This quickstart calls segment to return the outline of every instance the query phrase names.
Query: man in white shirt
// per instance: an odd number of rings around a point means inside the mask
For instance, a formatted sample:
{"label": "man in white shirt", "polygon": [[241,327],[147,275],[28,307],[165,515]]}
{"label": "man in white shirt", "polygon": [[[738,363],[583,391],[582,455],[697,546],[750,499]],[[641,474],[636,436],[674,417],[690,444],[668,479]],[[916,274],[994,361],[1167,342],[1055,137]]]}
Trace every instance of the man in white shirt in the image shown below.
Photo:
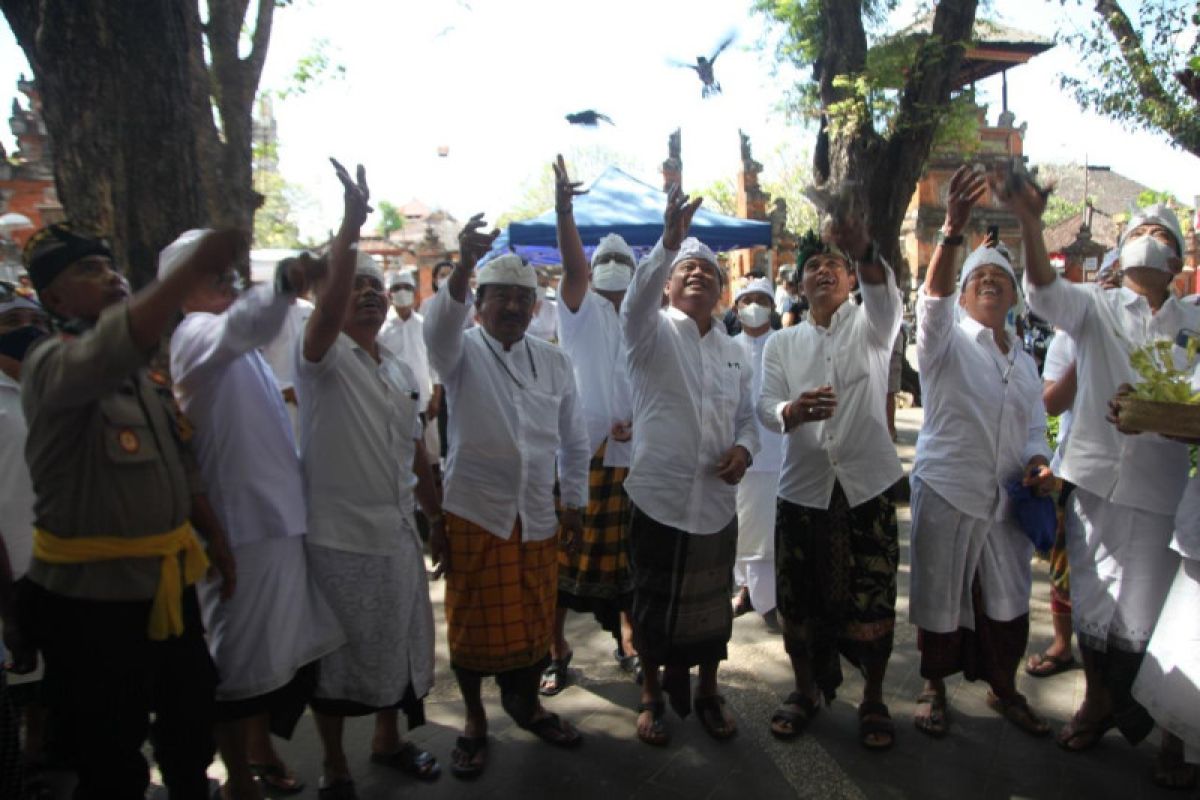
{"label": "man in white shirt", "polygon": [[[323,262],[304,257],[280,263],[274,285],[260,285],[238,298],[233,264],[226,274],[193,289],[181,307],[186,316],[172,334],[169,360],[175,395],[196,430],[194,445],[211,502],[225,530],[242,578],[241,592],[222,600],[218,581],[201,581],[198,589],[210,653],[217,667],[216,740],[228,773],[226,793],[234,799],[259,797],[254,773],[261,773],[267,785],[297,790],[304,786],[291,776],[271,744],[270,732],[289,738],[310,697],[317,660],[345,643],[341,629],[309,573],[304,544],[306,523],[303,481],[290,422],[273,374],[257,349],[276,335],[296,295],[323,273]],[[188,259],[207,231],[196,230],[185,233],[160,253],[158,275],[161,281]]]}
{"label": "man in white shirt", "polygon": [[[570,547],[581,533],[581,512],[587,501],[588,440],[569,359],[558,347],[526,334],[536,298],[537,281],[533,269],[512,253],[495,258],[478,270],[478,296],[471,298],[468,285],[472,269],[499,233],[483,233],[482,213],[472,218],[459,235],[461,262],[440,289],[426,316],[425,334],[432,366],[445,384],[449,421],[449,453],[444,484],[446,527],[431,535],[431,551],[447,574],[445,604],[451,660],[466,707],[466,723],[452,756],[455,775],[477,777],[486,766],[487,720],[480,696],[482,678],[493,674],[500,686],[502,706],[515,722],[551,744],[570,748],[581,742],[580,734],[569,723],[546,710],[538,699],[539,678],[549,659],[556,609],[558,532],[560,525]],[[462,327],[473,301],[481,323],[467,331]],[[562,515],[555,515],[554,489],[557,462]]]}
{"label": "man in white shirt", "polygon": [[615,656],[621,666],[636,673],[638,662],[629,615],[632,598],[632,581],[628,561],[627,530],[631,506],[622,486],[629,467],[632,409],[625,350],[620,327],[619,309],[635,265],[634,253],[620,236],[609,233],[594,249],[590,270],[572,211],[572,199],[577,190],[571,182],[560,156],[555,166],[558,247],[564,264],[557,306],[560,345],[571,359],[588,433],[590,494],[583,518],[583,538],[577,550],[559,549],[558,604],[550,665],[542,677],[541,694],[556,695],[565,685],[572,651],[564,633],[567,610],[591,614],[618,641]]}
{"label": "man in white shirt", "polygon": [[[800,734],[824,701],[830,702],[842,680],[839,653],[866,675],[858,725],[861,743],[873,749],[887,749],[894,741],[893,726],[881,687],[893,644],[899,544],[895,508],[888,491],[903,472],[888,430],[885,409],[890,355],[901,320],[901,299],[891,268],[879,258],[861,220],[836,220],[830,227],[830,244],[810,232],[802,239],[797,262],[802,291],[811,306],[803,321],[774,335],[764,350],[762,393],[757,405],[758,417],[768,428],[786,434],[779,494],[776,551],[778,609],[796,686],[771,717],[771,733],[786,740]],[[862,290],[862,306],[850,300],[856,282]]]}
{"label": "man in white shirt", "polygon": [[1035,363],[1004,323],[1019,294],[1014,270],[997,243],[983,243],[967,260],[957,281],[953,250],[961,244],[973,205],[987,193],[986,176],[963,165],[950,180],[945,224],[917,302],[917,351],[926,413],[912,474],[912,503],[910,621],[917,626],[922,675],[926,680],[913,722],[927,735],[944,736],[948,727],[945,678],[961,671],[970,682],[981,678],[989,684],[988,705],[1030,735],[1046,735],[1050,729],[1015,688],[1015,675],[1028,643],[1032,544],[1017,521],[1010,494],[1013,481],[1042,496],[1054,488],[1040,383]]}
{"label": "man in white shirt", "polygon": [[547,341],[557,343],[558,337],[558,326],[557,301],[549,298],[550,284],[550,275],[543,269],[536,272],[538,281],[537,294],[538,298],[527,333]]}
{"label": "man in white shirt", "polygon": [[[759,447],[751,393],[752,370],[744,349],[732,341],[714,316],[725,278],[713,251],[686,233],[703,198],[689,199],[676,184],[668,193],[662,238],[637,269],[620,308],[633,396],[633,456],[625,487],[634,505],[630,528],[630,560],[634,575],[633,637],[645,671],[636,733],[645,743],[662,746],[670,739],[664,720],[664,690],[677,713],[685,717],[693,706],[689,670],[698,664],[700,680],[694,705],[703,727],[715,738],[727,739],[736,733],[736,723],[718,692],[717,674],[732,631],[731,578],[737,547],[736,489]],[[670,307],[661,309],[664,295]]]}
{"label": "man in white shirt", "polygon": [[1070,564],[1073,623],[1083,657],[1087,683],[1084,702],[1058,737],[1062,747],[1075,751],[1091,748],[1114,724],[1130,741],[1141,741],[1153,727],[1153,721],[1129,692],[1178,563],[1178,554],[1170,549],[1174,518],[1188,475],[1188,447],[1156,435],[1122,436],[1105,420],[1108,402],[1120,385],[1138,381],[1128,357],[1137,348],[1155,341],[1174,342],[1182,330],[1200,330],[1200,308],[1180,303],[1171,292],[1171,282],[1182,266],[1183,238],[1175,213],[1160,204],[1140,210],[1130,221],[1121,242],[1122,288],[1112,291],[1059,279],[1049,262],[1040,226],[1046,199],[1031,182],[1017,179],[1004,184],[993,180],[993,188],[1020,219],[1028,262],[1025,277],[1031,310],[1068,333],[1076,343],[1079,392],[1075,401],[1071,434],[1062,461],[1062,476],[1076,485],[1069,510],[1067,544]]}
{"label": "man in white shirt", "polygon": [[427,414],[432,388],[427,352],[423,334],[424,317],[415,310],[416,273],[409,269],[396,274],[389,282],[388,290],[391,306],[388,318],[378,336],[378,341],[410,368],[417,380],[419,387],[418,407],[422,414]]}
{"label": "man in white shirt", "polygon": [[[774,543],[778,486],[783,460],[783,435],[767,428],[757,420],[760,448],[737,490],[738,542],[735,582],[741,587],[734,603],[734,617],[753,610],[760,614],[770,627],[777,627]],[[767,343],[775,332],[771,327],[772,289],[769,279],[759,278],[749,282],[735,295],[734,304],[742,331],[732,338],[744,348],[753,372],[751,392],[756,405],[761,395],[763,376],[763,356]]]}
{"label": "man in white shirt", "polygon": [[436,779],[440,769],[432,755],[401,739],[396,709],[405,710],[410,728],[424,723],[423,700],[433,684],[433,619],[422,547],[412,514],[414,493],[435,532],[442,522],[435,484],[421,441],[417,383],[410,369],[376,341],[388,308],[382,273],[371,258],[356,248],[359,230],[368,212],[366,178],[360,166],[357,183],[334,161],[345,192],[345,216],[330,249],[330,276],[318,287],[317,302],[297,351],[296,385],[301,414],[301,453],[308,496],[308,543],[310,568],[347,635],[347,644],[320,660],[319,678],[312,704],[324,750],[323,795],[353,797],[353,783],[341,740],[345,717],[375,713],[371,760],[423,780]]}

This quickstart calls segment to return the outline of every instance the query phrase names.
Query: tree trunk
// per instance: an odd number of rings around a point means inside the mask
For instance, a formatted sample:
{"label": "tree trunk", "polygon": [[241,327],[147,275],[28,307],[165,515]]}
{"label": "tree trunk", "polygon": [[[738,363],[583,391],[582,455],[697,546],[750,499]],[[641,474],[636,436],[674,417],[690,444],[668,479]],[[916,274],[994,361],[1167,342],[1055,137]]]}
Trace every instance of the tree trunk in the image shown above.
{"label": "tree trunk", "polygon": [[204,225],[208,216],[200,175],[196,130],[184,121],[194,104],[194,83],[189,73],[188,2],[155,0],[0,0],[0,5],[34,72],[53,152],[58,195],[70,220],[110,236],[118,262],[137,286],[155,276],[158,252],[183,230]]}
{"label": "tree trunk", "polygon": [[[899,110],[886,137],[877,132],[865,105],[855,113],[839,113],[827,129],[828,142],[818,142],[822,162],[817,164],[817,181],[831,187],[848,182],[860,209],[866,211],[870,232],[885,258],[897,268],[897,278],[904,284],[908,272],[901,255],[899,235],[903,220],[933,144],[935,133],[950,99],[954,79],[973,28],[978,0],[939,0],[930,35],[918,49],[902,92]],[[824,110],[854,99],[852,90],[834,84],[837,76],[855,76],[866,72],[867,39],[862,20],[862,0],[821,0],[824,38],[815,76]]]}

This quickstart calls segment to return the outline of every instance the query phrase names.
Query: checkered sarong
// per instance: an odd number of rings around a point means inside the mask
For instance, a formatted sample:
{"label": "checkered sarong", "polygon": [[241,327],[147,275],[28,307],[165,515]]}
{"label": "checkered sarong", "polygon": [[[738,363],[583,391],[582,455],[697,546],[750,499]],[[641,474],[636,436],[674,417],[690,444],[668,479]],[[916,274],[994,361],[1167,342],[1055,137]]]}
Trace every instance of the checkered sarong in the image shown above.
{"label": "checkered sarong", "polygon": [[599,448],[591,460],[589,470],[589,501],[583,520],[582,543],[575,554],[560,548],[558,555],[558,589],[561,595],[567,595],[566,604],[574,606],[570,599],[610,602],[621,602],[633,591],[628,560],[628,528],[632,504],[622,488],[628,469],[604,466],[606,441]]}
{"label": "checkered sarong", "polygon": [[522,541],[519,520],[508,540],[503,540],[481,527],[451,513],[446,513],[445,523],[450,552],[450,568],[446,576],[445,606],[451,662],[454,667],[488,675],[529,667],[545,658],[553,635],[556,603],[558,537],[536,542]]}

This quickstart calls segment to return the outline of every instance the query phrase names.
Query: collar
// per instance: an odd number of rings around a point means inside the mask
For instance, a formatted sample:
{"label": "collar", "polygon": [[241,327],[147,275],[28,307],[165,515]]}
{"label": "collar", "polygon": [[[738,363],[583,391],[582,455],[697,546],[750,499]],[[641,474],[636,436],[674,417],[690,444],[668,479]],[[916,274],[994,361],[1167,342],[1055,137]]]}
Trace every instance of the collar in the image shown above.
{"label": "collar", "polygon": [[[668,318],[674,321],[685,321],[690,323],[690,329],[698,339],[706,338],[707,334],[701,336],[697,323],[690,316],[678,309],[672,306],[667,306],[666,311]],[[719,329],[724,333],[724,324],[721,320],[714,317],[709,330],[710,334]]]}
{"label": "collar", "polygon": [[[480,334],[492,345],[494,350],[499,354],[506,355],[513,351],[510,349],[506,350],[505,346],[487,332],[481,324],[474,326],[479,330]],[[527,336],[523,334],[522,338],[513,343],[512,348],[516,347],[526,340]]]}
{"label": "collar", "polygon": [[848,297],[835,311],[831,317],[829,325],[827,328],[818,325],[812,321],[812,312],[811,308],[805,313],[804,318],[801,324],[806,324],[819,331],[824,332],[831,333],[835,332],[845,318],[852,314],[853,310],[856,306],[852,299]]}
{"label": "collar", "polygon": [[[985,341],[991,342],[999,352],[999,348],[995,343],[993,330],[974,319],[965,312],[958,324],[974,341],[981,343]],[[1005,334],[1010,354],[1016,345],[1010,333],[1006,329]]]}

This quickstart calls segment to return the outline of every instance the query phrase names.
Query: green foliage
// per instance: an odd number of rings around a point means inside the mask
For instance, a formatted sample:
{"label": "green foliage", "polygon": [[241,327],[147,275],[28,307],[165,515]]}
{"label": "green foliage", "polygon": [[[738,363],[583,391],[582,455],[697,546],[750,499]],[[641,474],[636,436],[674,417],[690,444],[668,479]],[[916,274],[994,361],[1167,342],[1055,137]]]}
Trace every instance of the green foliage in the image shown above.
{"label": "green foliage", "polygon": [[[1094,3],[1096,11],[1086,29],[1065,33],[1064,37],[1080,54],[1079,69],[1060,77],[1062,86],[1071,93],[1082,107],[1112,118],[1129,128],[1164,132],[1179,147],[1200,156],[1200,117],[1195,112],[1195,104],[1173,77],[1174,73],[1200,61],[1200,3],[1190,0],[1127,0],[1125,8],[1111,0]],[[1113,29],[1122,30],[1123,21],[1128,21],[1132,35],[1118,36]]]}
{"label": "green foliage", "polygon": [[1042,217],[1045,227],[1052,227],[1082,212],[1084,207],[1082,203],[1070,201],[1057,194],[1051,194],[1047,201],[1045,212]]}
{"label": "green foliage", "polygon": [[779,145],[765,161],[761,188],[774,198],[783,198],[787,205],[787,217],[786,228],[795,233],[818,227],[819,214],[803,191],[811,186],[811,156],[807,149],[797,147],[788,141]]}
{"label": "green foliage", "polygon": [[300,246],[299,230],[294,218],[294,206],[302,200],[299,190],[290,184],[276,172],[261,172],[255,176],[255,188],[264,198],[264,202],[255,213],[252,245],[256,248],[292,248]]}
{"label": "green foliage", "polygon": [[297,61],[287,85],[274,93],[281,100],[294,96],[301,95],[318,86],[330,81],[344,80],[346,73],[346,66],[332,57],[330,41],[324,37],[313,41],[311,50]]}
{"label": "green foliage", "polygon": [[1048,447],[1051,451],[1055,451],[1058,446],[1058,439],[1060,431],[1060,417],[1056,415],[1047,417],[1046,439]]}
{"label": "green foliage", "polygon": [[1137,203],[1139,208],[1158,203],[1170,204],[1178,206],[1179,204],[1174,195],[1168,192],[1147,189],[1138,194]]}
{"label": "green foliage", "polygon": [[1186,364],[1184,368],[1177,367],[1174,355],[1175,346],[1171,341],[1161,340],[1146,345],[1134,351],[1130,357],[1130,362],[1140,379],[1134,391],[1134,396],[1142,399],[1162,402],[1200,404],[1200,392],[1193,393],[1191,386],[1191,367],[1196,361],[1198,340],[1189,337],[1186,353]]}
{"label": "green foliage", "polygon": [[377,204],[377,208],[380,213],[381,218],[378,227],[378,232],[382,237],[386,238],[393,232],[403,229],[405,225],[405,220],[398,207],[386,200],[382,200]]}
{"label": "green foliage", "polygon": [[717,179],[696,193],[705,198],[704,207],[728,215],[737,215],[737,198],[736,189],[733,179],[727,177]]}

